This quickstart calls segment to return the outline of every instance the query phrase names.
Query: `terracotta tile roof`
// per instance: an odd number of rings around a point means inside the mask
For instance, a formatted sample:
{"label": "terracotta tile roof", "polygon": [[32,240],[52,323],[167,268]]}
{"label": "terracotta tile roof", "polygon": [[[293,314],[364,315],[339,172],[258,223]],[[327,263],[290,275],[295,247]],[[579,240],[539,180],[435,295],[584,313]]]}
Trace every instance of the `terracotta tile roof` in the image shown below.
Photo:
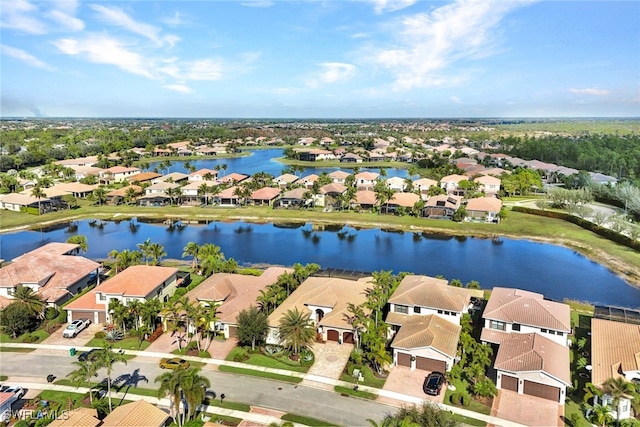
{"label": "terracotta tile roof", "polygon": [[156,182],[164,182],[170,179],[174,182],[176,182],[182,180],[188,179],[188,175],[184,173],[180,172],[173,172],[166,175],[162,175],[154,180]]}
{"label": "terracotta tile roof", "polygon": [[449,195],[443,194],[430,197],[425,203],[424,207],[438,207],[442,206],[437,203],[439,202],[444,203],[444,207],[453,209],[457,209],[460,205],[462,198],[458,196]]}
{"label": "terracotta tile roof", "polygon": [[292,174],[284,174],[274,178],[274,181],[279,181],[288,183],[292,183],[298,180],[298,178],[296,175]]}
{"label": "terracotta tile roof", "polygon": [[160,427],[164,425],[170,414],[168,414],[152,404],[144,400],[139,400],[134,402],[119,406],[104,418],[102,427],[138,427],[142,426],[149,427]]}
{"label": "terracotta tile roof", "polygon": [[58,427],[98,427],[101,423],[97,415],[97,410],[95,409],[81,407],[66,413],[64,417],[55,420],[48,424],[49,426]]}
{"label": "terracotta tile roof", "polygon": [[150,181],[157,178],[161,177],[162,175],[158,173],[146,171],[147,172],[141,172],[134,175],[132,175],[126,178],[128,181],[132,182],[137,181],[139,182]]}
{"label": "terracotta tile roof", "polygon": [[14,398],[15,394],[16,393],[12,393],[0,392],[0,406],[4,404],[13,398]]}
{"label": "terracotta tile roof", "polygon": [[483,318],[544,328],[570,333],[571,329],[569,306],[565,304],[544,300],[542,294],[512,288],[494,287],[483,314]]}
{"label": "terracotta tile roof", "polygon": [[[25,206],[32,204],[38,204],[38,198],[34,197],[29,194],[17,193],[11,193],[7,194],[0,195],[0,202],[10,204],[15,204]],[[49,200],[48,198],[44,197],[40,199],[41,203]]]}
{"label": "terracotta tile roof", "polygon": [[494,365],[496,369],[512,372],[526,372],[539,371],[544,372],[567,385],[571,385],[570,370],[570,352],[569,348],[553,341],[536,332],[527,334],[511,334],[500,343]]}
{"label": "terracotta tile roof", "polygon": [[50,188],[60,191],[63,191],[69,193],[84,193],[91,192],[97,188],[97,185],[90,185],[77,182],[70,183],[58,183]]}
{"label": "terracotta tile roof", "polygon": [[334,171],[328,174],[331,178],[336,179],[345,179],[352,174],[349,173],[344,171],[338,170],[336,171]]}
{"label": "terracotta tile roof", "polygon": [[359,173],[355,175],[356,180],[360,180],[360,179],[368,181],[374,181],[378,176],[379,178],[380,174],[375,172],[364,171]]}
{"label": "terracotta tile roof", "polygon": [[346,186],[340,183],[334,183],[327,184],[321,187],[320,186],[320,191],[322,194],[333,193],[338,193],[342,194],[343,193],[347,190]]}
{"label": "terracotta tile roof", "polygon": [[238,196],[234,194],[236,190],[237,186],[232,186],[220,192],[217,196],[219,198],[227,198],[236,199],[239,197]]}
{"label": "terracotta tile roof", "polygon": [[468,177],[463,175],[454,174],[443,177],[440,181],[441,182],[450,182],[459,183],[459,182],[464,180],[468,180]]}
{"label": "terracotta tile roof", "polygon": [[356,203],[363,205],[375,205],[377,202],[376,192],[369,190],[361,190],[356,192],[355,199]]}
{"label": "terracotta tile roof", "polygon": [[272,200],[280,195],[280,189],[271,187],[264,187],[257,190],[252,193],[251,199],[258,200]]}
{"label": "terracotta tile roof", "polygon": [[236,173],[235,172],[218,179],[222,182],[240,182],[248,178],[249,178],[249,176],[244,174]]}
{"label": "terracotta tile roof", "polygon": [[640,371],[640,325],[629,324],[593,318],[591,322],[591,342],[592,382],[596,385],[601,385],[609,378],[615,378],[625,372]]}
{"label": "terracotta tile roof", "polygon": [[214,177],[218,176],[218,171],[206,168],[202,168],[202,169],[197,170],[189,174],[189,177],[195,177],[197,176],[204,177],[204,175],[210,174]]}
{"label": "terracotta tile roof", "polygon": [[142,187],[141,187],[137,185],[128,185],[130,186],[123,187],[112,191],[106,194],[107,197],[113,197],[117,196],[124,197],[129,188],[133,188],[135,190],[136,194],[141,194],[142,192]]}
{"label": "terracotta tile roof", "polygon": [[502,206],[502,201],[499,199],[491,197],[479,197],[468,200],[466,210],[469,211],[494,212],[499,213]]}
{"label": "terracotta tile roof", "polygon": [[300,200],[304,199],[304,194],[310,191],[306,188],[297,188],[291,190],[284,193],[282,197],[284,199],[300,199]]}
{"label": "terracotta tile roof", "polygon": [[303,312],[309,312],[308,304],[332,308],[331,312],[325,314],[319,325],[336,327],[346,329],[351,329],[346,317],[347,313],[348,302],[358,306],[366,300],[365,291],[372,286],[370,277],[356,281],[337,278],[323,277],[309,277],[268,317],[269,326],[277,327],[282,316],[290,309],[296,307]]}
{"label": "terracotta tile roof", "polygon": [[391,199],[387,204],[394,204],[399,206],[412,208],[417,201],[420,200],[420,196],[414,193],[403,193],[398,192],[394,193]]}
{"label": "terracotta tile roof", "polygon": [[388,301],[390,303],[413,306],[417,306],[459,312],[463,312],[469,303],[470,299],[470,294],[468,289],[449,286],[447,280],[420,275],[407,275],[402,280],[395,291],[391,296]]}
{"label": "terracotta tile roof", "polygon": [[394,337],[390,347],[408,349],[430,347],[450,357],[455,357],[460,334],[462,327],[435,315],[420,316],[412,315],[406,317],[400,329]]}
{"label": "terracotta tile roof", "polygon": [[178,268],[155,266],[137,265],[129,267],[103,283],[96,287],[94,291],[110,294],[122,295],[132,297],[146,297],[165,282],[175,276],[178,271]]}
{"label": "terracotta tile roof", "polygon": [[104,170],[104,172],[112,174],[124,173],[129,172],[140,172],[141,170],[140,168],[134,167],[114,166]]}
{"label": "terracotta tile roof", "polygon": [[72,310],[85,311],[92,311],[105,310],[106,308],[105,304],[98,304],[96,294],[96,289],[100,290],[100,285],[98,287],[90,291],[69,303],[64,306],[64,309],[74,311]]}
{"label": "terracotta tile roof", "polygon": [[474,181],[480,183],[484,185],[500,185],[502,180],[498,178],[490,175],[483,175],[483,176],[475,178]]}
{"label": "terracotta tile roof", "polygon": [[285,273],[293,273],[292,269],[277,267],[270,267],[259,276],[255,276],[225,273],[217,273],[206,279],[202,283],[186,294],[190,301],[218,301],[223,303],[218,308],[218,316],[221,322],[232,324],[236,324],[236,319],[241,310],[248,309],[250,305],[257,306],[257,298],[265,287],[276,282],[279,276]]}
{"label": "terracotta tile roof", "polygon": [[75,250],[79,249],[79,245],[71,243],[55,242],[50,242],[31,251],[17,257],[13,259],[13,262],[28,258],[32,256],[43,254],[58,255],[62,255],[69,254]]}

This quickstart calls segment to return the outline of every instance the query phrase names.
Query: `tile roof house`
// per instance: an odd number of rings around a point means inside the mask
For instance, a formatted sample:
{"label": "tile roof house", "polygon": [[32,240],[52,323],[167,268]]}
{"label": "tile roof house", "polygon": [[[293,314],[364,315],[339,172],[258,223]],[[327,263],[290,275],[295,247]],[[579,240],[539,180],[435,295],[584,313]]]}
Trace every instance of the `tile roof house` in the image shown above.
{"label": "tile roof house", "polygon": [[334,183],[337,183],[344,184],[347,177],[351,175],[350,173],[341,170],[337,170],[330,173],[327,175],[333,179]]}
{"label": "tile roof house", "polygon": [[141,172],[140,168],[135,167],[113,166],[100,172],[99,177],[104,181],[122,181],[129,177]]}
{"label": "tile roof house", "polygon": [[245,180],[249,178],[249,176],[247,175],[242,174],[233,172],[223,177],[219,177],[218,180],[222,183],[236,184]]}
{"label": "tile roof house", "polygon": [[281,198],[277,201],[277,205],[284,208],[295,207],[299,207],[305,204],[307,200],[305,196],[310,190],[306,188],[295,188],[284,193]]}
{"label": "tile roof house", "polygon": [[6,194],[0,194],[0,208],[20,212],[21,208],[25,208],[29,207],[37,209],[40,203],[41,207],[52,202],[49,198],[43,197],[39,199],[29,194],[15,193],[10,193]]}
{"label": "tile roof house", "polygon": [[90,185],[77,182],[70,183],[58,183],[51,187],[50,188],[70,194],[78,198],[85,198],[93,192],[98,186],[96,185]]}
{"label": "tile roof house", "polygon": [[566,387],[571,385],[570,368],[570,351],[568,347],[558,343],[539,333],[512,333],[502,340],[496,354],[494,366],[497,372],[497,388],[505,389],[554,401],[560,404],[564,404],[566,393]]}
{"label": "tile roof house", "polygon": [[440,186],[450,195],[462,195],[458,187],[460,182],[464,180],[468,180],[468,177],[463,175],[454,174],[443,177],[440,181]]}
{"label": "tile roof house", "polygon": [[257,206],[271,206],[276,200],[280,196],[281,190],[280,188],[268,187],[264,187],[257,190],[253,191],[250,198],[253,204]]}
{"label": "tile roof house", "polygon": [[422,216],[433,219],[452,219],[455,213],[459,208],[461,204],[461,197],[457,196],[451,196],[443,194],[430,197],[425,203],[422,212]]}
{"label": "tile roof house", "polygon": [[490,175],[483,175],[472,180],[480,184],[479,190],[484,192],[488,196],[496,195],[499,192],[501,184],[501,179]]}
{"label": "tile roof house", "polygon": [[68,323],[80,318],[89,318],[95,323],[110,323],[111,319],[108,309],[111,300],[119,300],[124,306],[134,300],[142,302],[152,299],[158,299],[165,302],[173,294],[181,279],[178,278],[178,269],[169,267],[137,265],[127,268],[110,279],[95,287],[94,289],[68,304],[64,308],[67,312]]}
{"label": "tile roof house", "polygon": [[240,203],[240,197],[236,194],[237,186],[233,186],[228,188],[227,188],[222,191],[213,197],[213,201],[221,206],[238,206]]}
{"label": "tile roof house", "polygon": [[[617,378],[622,377],[628,381],[640,381],[640,325],[624,323],[594,318],[591,321],[591,381],[595,386],[600,387],[610,378]],[[603,404],[607,405],[612,409],[611,414],[614,418],[623,419],[631,418],[633,414],[631,409],[630,400],[622,397],[617,409],[613,409],[613,401],[610,395],[604,394],[603,399]]]}
{"label": "tile roof house", "polygon": [[157,177],[152,180],[152,183],[155,184],[162,182],[182,183],[188,180],[189,175],[181,172],[173,172],[168,174]]}
{"label": "tile roof house", "polygon": [[466,206],[467,217],[466,218],[467,221],[480,221],[490,223],[499,223],[499,216],[502,206],[502,200],[492,197],[479,197],[477,198],[469,199]]}
{"label": "tile roof house", "polygon": [[192,302],[207,305],[218,302],[217,313],[218,320],[213,328],[224,333],[225,338],[236,338],[237,318],[239,313],[253,305],[254,307],[258,306],[257,299],[263,289],[276,282],[282,274],[294,272],[292,269],[277,267],[269,267],[259,276],[255,276],[226,273],[215,273],[185,295]]}
{"label": "tile roof house", "polygon": [[311,188],[313,187],[313,183],[319,179],[319,175],[315,174],[311,174],[300,178],[297,182],[302,184],[307,188]]}
{"label": "tile roof house", "polygon": [[142,399],[119,406],[113,409],[104,419],[101,427],[138,427],[142,426],[149,427],[160,427],[168,425],[169,414],[152,404]]}
{"label": "tile roof house", "polygon": [[11,392],[7,393],[8,392],[0,392],[0,422],[7,422],[11,419],[12,415],[12,407],[13,403],[17,401],[17,395]]}
{"label": "tile roof house", "polygon": [[414,193],[396,192],[382,207],[382,211],[386,213],[394,213],[400,208],[411,210],[419,200],[421,200],[420,196]]}
{"label": "tile roof house", "polygon": [[188,181],[201,181],[209,179],[214,181],[218,174],[218,171],[206,168],[202,168],[193,172],[188,175]]}
{"label": "tile roof house", "polygon": [[367,190],[367,189],[372,190],[376,183],[376,179],[381,175],[379,173],[367,171],[359,173],[355,175],[355,184],[358,189]]}
{"label": "tile roof house", "polygon": [[150,182],[162,176],[161,174],[155,172],[145,171],[146,172],[141,172],[131,176],[127,177],[127,180],[132,183],[136,182],[141,183],[146,182]]}
{"label": "tile roof house", "polygon": [[389,177],[385,182],[386,186],[395,192],[402,192],[406,189],[407,185],[406,180],[400,177]]}
{"label": "tile roof house", "polygon": [[353,207],[359,206],[362,209],[366,210],[370,210],[374,208],[378,203],[377,196],[375,192],[370,190],[361,190],[356,192],[354,201],[353,199],[351,203]]}
{"label": "tile roof house", "polygon": [[47,425],[54,427],[98,427],[103,423],[98,417],[96,409],[81,407],[65,412],[62,416],[56,419]]}
{"label": "tile roof house", "polygon": [[282,187],[286,187],[286,186],[295,182],[299,179],[297,175],[291,174],[284,174],[274,178],[274,182],[279,186]]}
{"label": "tile roof house", "polygon": [[484,325],[481,336],[481,341],[499,344],[510,333],[538,333],[562,345],[567,345],[567,336],[571,333],[570,308],[566,304],[545,300],[542,294],[512,288],[494,287],[483,313]]}
{"label": "tile roof house", "polygon": [[308,277],[268,318],[270,331],[267,337],[267,343],[278,343],[278,328],[280,320],[287,311],[295,307],[302,312],[309,314],[323,340],[350,343],[354,342],[354,333],[353,326],[348,322],[349,315],[348,304],[361,305],[366,299],[365,291],[371,287],[371,277],[362,278],[356,281],[331,277]]}
{"label": "tile roof house", "polygon": [[400,329],[395,335],[391,344],[393,350],[394,364],[398,366],[406,366],[415,369],[444,372],[449,371],[453,366],[461,330],[461,326],[446,320],[436,315],[407,316]]}
{"label": "tile roof house", "polygon": [[60,305],[84,289],[95,280],[99,280],[98,272],[100,264],[91,260],[77,255],[80,245],[54,242],[48,244],[15,258],[10,264],[0,269],[0,296],[11,299],[18,286],[27,286],[33,289],[48,306],[55,307]]}

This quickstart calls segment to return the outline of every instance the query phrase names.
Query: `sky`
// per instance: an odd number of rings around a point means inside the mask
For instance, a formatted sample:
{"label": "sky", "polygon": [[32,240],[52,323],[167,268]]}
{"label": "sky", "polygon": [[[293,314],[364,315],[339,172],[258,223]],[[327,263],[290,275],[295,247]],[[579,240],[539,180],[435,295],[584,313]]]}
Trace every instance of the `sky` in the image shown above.
{"label": "sky", "polygon": [[640,117],[640,0],[606,1],[465,0],[449,1],[403,0],[219,0],[180,1],[2,0],[0,7],[0,116],[5,117],[182,117],[207,118],[401,118],[486,117]]}

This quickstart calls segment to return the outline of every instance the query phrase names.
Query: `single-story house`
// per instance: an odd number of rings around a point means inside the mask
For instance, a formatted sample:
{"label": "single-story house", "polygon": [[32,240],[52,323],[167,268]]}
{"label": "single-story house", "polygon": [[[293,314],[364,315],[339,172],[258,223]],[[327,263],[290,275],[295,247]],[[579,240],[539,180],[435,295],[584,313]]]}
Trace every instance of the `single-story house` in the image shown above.
{"label": "single-story house", "polygon": [[188,175],[188,181],[198,181],[215,180],[218,174],[218,171],[206,168],[202,168],[193,172]]}
{"label": "single-story house", "polygon": [[80,426],[85,427],[98,427],[103,423],[98,417],[97,410],[92,408],[79,407],[70,411],[66,411],[48,425],[54,427],[76,427]]}
{"label": "single-story house", "polygon": [[495,223],[499,222],[499,216],[502,205],[502,201],[494,197],[481,197],[477,198],[469,199],[466,206],[467,216],[466,220],[471,221],[481,221],[489,223]]}
{"label": "single-story house", "polygon": [[173,172],[166,175],[162,175],[153,179],[151,182],[154,184],[165,182],[182,183],[187,181],[189,176],[187,174],[180,172]]}
{"label": "single-story house", "polygon": [[242,174],[233,172],[225,176],[218,179],[220,183],[231,184],[233,185],[241,182],[249,178],[249,176],[247,175]]}
{"label": "single-story house", "polygon": [[251,196],[251,200],[254,205],[259,206],[271,206],[276,200],[280,196],[281,190],[280,188],[268,187],[264,187],[254,191]]}
{"label": "single-story house", "polygon": [[52,201],[48,197],[43,197],[39,199],[29,194],[15,193],[11,193],[7,194],[0,194],[0,208],[20,212],[21,208],[33,208],[38,209],[39,205],[41,209],[46,210],[46,206],[51,205]]}
{"label": "single-story house", "polygon": [[479,183],[479,190],[484,192],[488,196],[495,196],[499,192],[501,184],[501,179],[490,175],[484,175],[473,179],[473,181]]}
{"label": "single-story house", "polygon": [[77,198],[85,198],[92,193],[99,186],[95,185],[90,185],[77,182],[71,183],[58,183],[51,187],[50,188],[57,191],[61,191],[72,195]]}
{"label": "single-story house", "polygon": [[284,193],[281,198],[277,202],[277,206],[284,208],[299,207],[307,204],[307,200],[304,195],[310,192],[307,188],[295,188]]}
{"label": "single-story house", "polygon": [[421,216],[433,219],[452,219],[455,213],[459,209],[462,197],[457,196],[443,195],[431,196],[427,201],[426,200]]}
{"label": "single-story house", "polygon": [[347,177],[349,177],[351,174],[347,172],[339,170],[330,173],[327,175],[332,178],[334,183],[344,184]]}
{"label": "single-story house", "polygon": [[284,174],[274,178],[274,181],[277,185],[281,187],[285,187],[288,185],[292,184],[297,181],[298,181],[299,177],[293,174]]}
{"label": "single-story house", "polygon": [[385,182],[386,186],[395,192],[404,192],[407,187],[407,183],[405,179],[398,177],[389,177]]}
{"label": "single-story house", "polygon": [[101,427],[118,427],[139,426],[143,425],[146,427],[163,427],[169,425],[170,415],[166,412],[154,405],[142,399],[136,401],[118,406],[103,419]]}
{"label": "single-story house", "polygon": [[127,177],[127,180],[132,183],[136,182],[139,183],[152,182],[156,179],[162,176],[161,174],[155,172],[151,172],[147,171],[145,172],[141,172],[131,176]]}
{"label": "single-story house", "polygon": [[372,210],[376,206],[378,202],[376,192],[369,190],[360,190],[355,193],[355,200],[352,200],[351,203],[352,207],[359,207],[364,210]]}
{"label": "single-story house", "polygon": [[214,202],[222,206],[236,206],[240,205],[240,197],[235,193],[238,187],[232,186],[222,191],[213,198]]}
{"label": "single-story house", "polygon": [[295,308],[304,313],[308,313],[316,328],[319,337],[327,341],[334,341],[342,343],[352,343],[358,338],[354,338],[354,329],[348,320],[350,314],[348,310],[349,303],[360,306],[366,299],[366,290],[371,287],[371,277],[363,278],[357,281],[331,277],[308,277],[268,318],[270,329],[266,342],[274,344],[279,342],[278,335],[278,326],[283,315],[289,310]]}
{"label": "single-story house", "polygon": [[385,203],[382,210],[386,213],[394,213],[397,209],[402,208],[406,209],[411,210],[419,200],[421,200],[420,196],[414,193],[395,192],[390,200]]}
{"label": "single-story house", "polygon": [[367,171],[359,173],[355,175],[355,183],[356,187],[360,190],[372,190],[376,184],[376,180],[380,175],[379,173]]}

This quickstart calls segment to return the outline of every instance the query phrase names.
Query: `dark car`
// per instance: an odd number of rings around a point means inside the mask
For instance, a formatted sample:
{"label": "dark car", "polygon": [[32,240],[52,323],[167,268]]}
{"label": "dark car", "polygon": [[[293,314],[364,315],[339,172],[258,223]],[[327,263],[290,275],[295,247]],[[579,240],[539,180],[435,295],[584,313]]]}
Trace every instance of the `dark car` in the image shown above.
{"label": "dark car", "polygon": [[443,385],[445,381],[445,377],[443,373],[437,372],[433,372],[427,376],[424,381],[423,386],[423,390],[426,394],[435,396],[439,395]]}
{"label": "dark car", "polygon": [[98,356],[100,349],[92,349],[88,351],[85,351],[79,354],[78,359],[80,361],[91,361],[96,357]]}

